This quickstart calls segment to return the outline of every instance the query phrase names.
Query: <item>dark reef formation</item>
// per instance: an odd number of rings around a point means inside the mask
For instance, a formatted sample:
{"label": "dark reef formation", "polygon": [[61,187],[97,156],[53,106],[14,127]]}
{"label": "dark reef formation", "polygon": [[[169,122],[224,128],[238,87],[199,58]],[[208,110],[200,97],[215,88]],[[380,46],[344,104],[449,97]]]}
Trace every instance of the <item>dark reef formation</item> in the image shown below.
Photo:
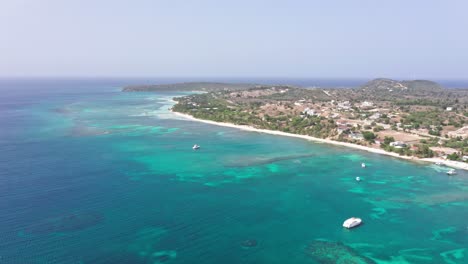
{"label": "dark reef formation", "polygon": [[307,158],[310,157],[317,156],[317,154],[302,154],[298,155],[292,155],[280,156],[271,158],[255,157],[250,157],[244,158],[240,157],[235,160],[228,162],[224,163],[226,167],[244,167],[257,166],[269,164],[277,162],[295,159]]}
{"label": "dark reef formation", "polygon": [[251,248],[256,247],[258,243],[257,240],[253,239],[249,239],[242,241],[241,246],[241,247],[246,248]]}
{"label": "dark reef formation", "polygon": [[73,213],[52,218],[49,218],[34,224],[25,230],[25,234],[29,234],[38,235],[54,233],[63,232],[68,232],[82,230],[96,225],[100,223],[104,220],[104,216],[100,213],[87,211],[85,212]]}
{"label": "dark reef formation", "polygon": [[335,242],[316,240],[308,245],[305,249],[306,254],[313,258],[313,259],[319,263],[328,264],[374,264],[374,261],[364,256],[359,255],[356,251],[340,242]]}

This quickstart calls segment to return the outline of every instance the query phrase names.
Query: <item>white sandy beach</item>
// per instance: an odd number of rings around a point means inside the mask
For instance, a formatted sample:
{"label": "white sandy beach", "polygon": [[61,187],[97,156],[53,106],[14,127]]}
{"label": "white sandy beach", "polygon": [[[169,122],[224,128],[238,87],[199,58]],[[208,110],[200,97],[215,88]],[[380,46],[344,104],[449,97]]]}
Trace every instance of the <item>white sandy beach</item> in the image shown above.
{"label": "white sandy beach", "polygon": [[388,152],[382,149],[378,149],[344,142],[340,142],[332,140],[327,139],[323,139],[310,136],[290,133],[278,131],[254,128],[254,127],[242,125],[237,125],[229,123],[218,122],[207,120],[199,119],[187,114],[180,113],[171,111],[176,115],[183,118],[194,121],[201,122],[213,125],[235,128],[247,131],[255,132],[264,133],[275,135],[293,137],[318,142],[342,146],[358,149],[370,152],[394,157],[413,161],[418,162],[425,162],[434,163],[439,162],[443,163],[448,166],[459,169],[468,170],[468,164],[463,162],[445,160],[438,158],[427,158],[421,159],[416,157],[404,156],[400,156],[398,153]]}

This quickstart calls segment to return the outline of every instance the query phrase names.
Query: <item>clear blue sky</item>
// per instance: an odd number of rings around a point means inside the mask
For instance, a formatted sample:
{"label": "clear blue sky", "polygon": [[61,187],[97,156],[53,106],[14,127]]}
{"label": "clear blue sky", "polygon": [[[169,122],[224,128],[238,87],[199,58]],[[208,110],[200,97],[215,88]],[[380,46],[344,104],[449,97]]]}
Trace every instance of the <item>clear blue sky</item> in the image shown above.
{"label": "clear blue sky", "polygon": [[1,0],[0,5],[0,76],[7,77],[30,76],[69,76],[172,77],[266,77],[361,78],[386,77],[399,78],[468,79],[468,0],[429,0],[353,1],[349,0],[313,1],[197,0],[170,0],[166,1],[136,0],[131,1],[103,0]]}

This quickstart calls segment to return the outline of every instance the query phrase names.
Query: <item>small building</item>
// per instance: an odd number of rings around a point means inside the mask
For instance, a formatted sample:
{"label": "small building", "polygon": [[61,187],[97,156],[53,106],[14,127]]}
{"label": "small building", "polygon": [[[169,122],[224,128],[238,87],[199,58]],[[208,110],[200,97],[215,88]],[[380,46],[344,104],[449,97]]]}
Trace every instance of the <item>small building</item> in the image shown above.
{"label": "small building", "polygon": [[350,128],[348,126],[344,125],[340,125],[337,127],[337,131],[340,135],[342,133],[349,132]]}
{"label": "small building", "polygon": [[336,125],[340,126],[341,125],[346,125],[349,123],[345,120],[339,119],[341,120],[337,120],[336,123]]}
{"label": "small building", "polygon": [[413,145],[409,148],[413,151],[418,151],[419,149],[419,147],[415,145]]}
{"label": "small building", "polygon": [[380,118],[381,118],[381,114],[380,113],[376,113],[372,115],[368,118],[372,120],[376,120]]}
{"label": "small building", "polygon": [[390,145],[391,146],[398,149],[399,147],[400,149],[403,148],[407,147],[407,145],[405,142],[399,141],[394,141],[396,142],[391,142]]}
{"label": "small building", "polygon": [[364,109],[373,108],[374,106],[375,105],[371,102],[365,101],[360,104],[360,108]]}
{"label": "small building", "polygon": [[313,109],[307,108],[306,107],[302,113],[310,116],[320,116],[320,114],[315,112],[315,110]]}
{"label": "small building", "polygon": [[351,105],[349,101],[345,101],[343,102],[339,102],[337,106],[339,110],[340,109],[343,110],[347,110],[351,109]]}
{"label": "small building", "polygon": [[447,106],[446,111],[453,111],[453,107],[448,107]]}
{"label": "small building", "polygon": [[350,138],[357,140],[363,140],[364,138],[365,137],[361,134],[363,133],[359,133],[351,132],[349,135]]}

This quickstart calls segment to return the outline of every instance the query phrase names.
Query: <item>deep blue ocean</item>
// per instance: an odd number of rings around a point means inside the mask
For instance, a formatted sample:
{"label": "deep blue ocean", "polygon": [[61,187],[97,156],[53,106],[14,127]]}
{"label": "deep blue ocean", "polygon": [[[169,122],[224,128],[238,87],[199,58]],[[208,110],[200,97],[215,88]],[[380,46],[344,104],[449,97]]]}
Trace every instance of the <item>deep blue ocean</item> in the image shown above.
{"label": "deep blue ocean", "polygon": [[[165,83],[189,80],[83,79],[8,79],[0,82],[0,263],[169,263],[408,263],[468,263],[468,173],[462,171],[450,178],[444,173],[448,168],[416,163],[347,148],[315,143],[299,139],[243,131],[185,120],[167,111],[173,103],[172,98],[185,93],[124,93],[120,91],[124,84]],[[358,86],[362,80],[252,80],[258,82],[295,84],[305,86]],[[343,220],[353,216],[363,218],[363,225],[350,231],[342,227]],[[202,145],[200,150],[192,151],[193,144]],[[366,162],[367,168],[361,169],[360,162]],[[465,83],[458,83],[452,87],[463,87]],[[363,181],[354,181],[358,175]]]}

